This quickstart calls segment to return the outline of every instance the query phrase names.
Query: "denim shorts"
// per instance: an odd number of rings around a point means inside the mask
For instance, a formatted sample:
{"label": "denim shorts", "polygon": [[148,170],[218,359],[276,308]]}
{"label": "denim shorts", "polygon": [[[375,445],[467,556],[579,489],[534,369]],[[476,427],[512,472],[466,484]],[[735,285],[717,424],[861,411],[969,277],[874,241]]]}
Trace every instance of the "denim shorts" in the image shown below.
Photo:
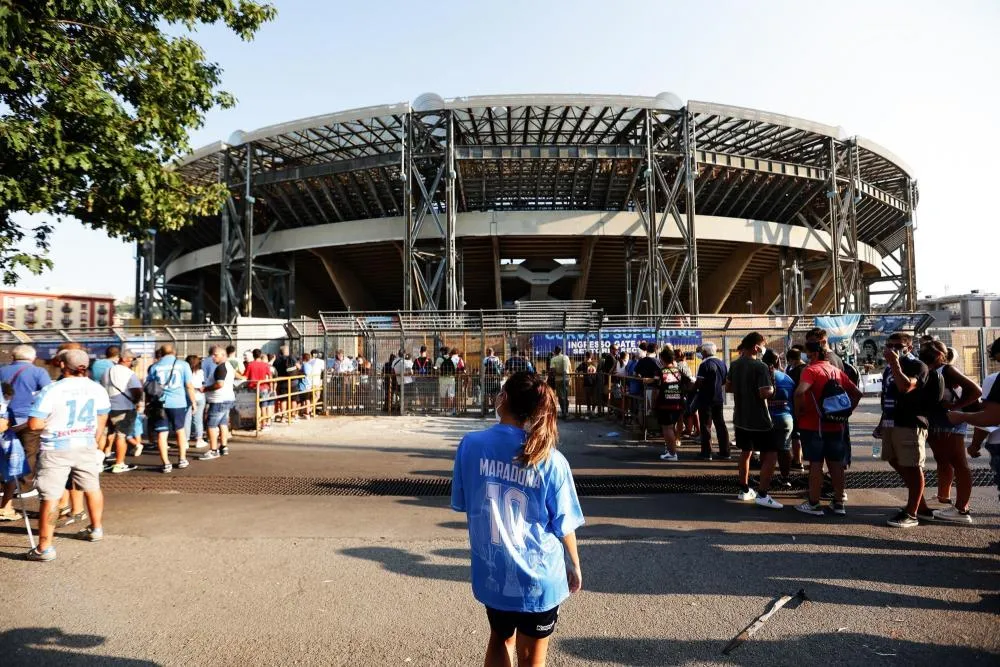
{"label": "denim shorts", "polygon": [[229,414],[234,404],[233,400],[220,403],[207,403],[207,411],[206,424],[207,428],[218,428],[223,425],[229,426]]}
{"label": "denim shorts", "polygon": [[153,430],[156,432],[175,432],[184,430],[187,420],[188,408],[160,408],[153,423]]}
{"label": "denim shorts", "polygon": [[844,461],[846,454],[846,443],[843,431],[831,432],[822,432],[806,430],[800,430],[803,458],[810,463],[820,463],[824,460],[838,462]]}
{"label": "denim shorts", "polygon": [[790,451],[793,428],[793,419],[791,415],[772,415],[772,419],[773,425],[771,433],[777,451]]}

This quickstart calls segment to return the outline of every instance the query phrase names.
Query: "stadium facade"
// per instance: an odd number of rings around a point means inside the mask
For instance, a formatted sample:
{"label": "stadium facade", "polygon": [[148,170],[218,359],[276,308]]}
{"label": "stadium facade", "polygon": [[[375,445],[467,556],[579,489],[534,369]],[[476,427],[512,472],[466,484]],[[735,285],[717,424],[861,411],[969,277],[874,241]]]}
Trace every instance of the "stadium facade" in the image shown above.
{"label": "stadium facade", "polygon": [[195,151],[176,167],[191,182],[227,184],[231,196],[218,215],[146,241],[140,262],[147,314],[156,304],[178,318],[181,301],[190,303],[193,320],[231,321],[236,315],[288,317],[324,310],[437,310],[496,309],[527,300],[589,301],[610,314],[818,313],[910,309],[916,306],[913,228],[918,191],[911,169],[884,147],[830,125],[756,110],[680,99],[667,92],[654,97],[579,95],[510,95],[444,99],[428,93],[409,103],[355,109],[233,134],[230,139]]}

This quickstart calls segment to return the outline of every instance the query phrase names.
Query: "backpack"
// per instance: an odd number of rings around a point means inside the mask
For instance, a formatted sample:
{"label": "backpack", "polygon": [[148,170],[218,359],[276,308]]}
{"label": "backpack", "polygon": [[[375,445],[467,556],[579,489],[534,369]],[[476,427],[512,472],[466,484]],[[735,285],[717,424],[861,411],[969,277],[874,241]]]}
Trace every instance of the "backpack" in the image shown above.
{"label": "backpack", "polygon": [[424,375],[428,374],[431,364],[430,359],[425,357],[419,357],[413,361],[414,368],[420,375]]}
{"label": "backpack", "polygon": [[441,363],[439,372],[441,376],[454,376],[456,371],[455,363],[449,358],[444,358]]}
{"label": "backpack", "polygon": [[488,357],[485,361],[485,375],[492,376],[500,375],[502,371],[502,367],[498,358],[494,357]]}
{"label": "backpack", "polygon": [[[156,405],[162,403],[163,398],[165,391],[164,383],[161,383],[157,374],[153,371],[146,380],[143,386],[147,404]],[[171,366],[170,371],[166,380],[168,386],[172,380],[177,360],[176,358]]]}
{"label": "backpack", "polygon": [[849,396],[837,379],[830,378],[823,387],[817,406],[821,421],[837,424],[845,424],[853,412],[853,407]]}
{"label": "backpack", "polygon": [[664,368],[661,372],[656,406],[658,410],[676,411],[683,410],[685,404],[683,387],[684,377],[676,366],[671,366]]}

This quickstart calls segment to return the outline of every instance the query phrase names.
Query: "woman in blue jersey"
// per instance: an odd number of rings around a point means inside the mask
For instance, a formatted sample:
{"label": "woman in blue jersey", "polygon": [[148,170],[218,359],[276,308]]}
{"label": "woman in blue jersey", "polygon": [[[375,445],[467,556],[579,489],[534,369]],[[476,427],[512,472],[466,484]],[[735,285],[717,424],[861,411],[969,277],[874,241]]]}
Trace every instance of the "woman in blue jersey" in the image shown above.
{"label": "woman in blue jersey", "polygon": [[460,443],[454,465],[451,508],[467,514],[472,560],[471,575],[474,597],[485,605],[491,629],[485,664],[490,665],[544,665],[549,637],[555,629],[559,605],[583,584],[574,530],[584,523],[569,464],[555,448],[558,438],[556,396],[543,377],[520,371],[509,378],[495,400],[498,424],[487,430],[467,434]]}
{"label": "woman in blue jersey", "polygon": [[774,394],[768,401],[768,406],[772,421],[772,435],[778,446],[778,461],[781,478],[780,487],[791,488],[789,480],[792,444],[792,437],[794,425],[792,412],[795,383],[789,375],[778,369],[779,357],[771,350],[767,350],[761,360],[767,365],[770,372],[774,389]]}

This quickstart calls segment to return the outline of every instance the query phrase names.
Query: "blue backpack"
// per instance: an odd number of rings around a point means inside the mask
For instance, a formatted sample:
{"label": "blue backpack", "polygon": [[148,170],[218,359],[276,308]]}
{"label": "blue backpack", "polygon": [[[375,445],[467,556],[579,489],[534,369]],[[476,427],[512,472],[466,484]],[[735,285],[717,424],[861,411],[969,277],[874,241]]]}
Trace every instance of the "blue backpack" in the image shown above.
{"label": "blue backpack", "polygon": [[853,408],[851,399],[838,380],[830,378],[824,386],[817,406],[821,421],[837,424],[845,424],[853,412]]}

